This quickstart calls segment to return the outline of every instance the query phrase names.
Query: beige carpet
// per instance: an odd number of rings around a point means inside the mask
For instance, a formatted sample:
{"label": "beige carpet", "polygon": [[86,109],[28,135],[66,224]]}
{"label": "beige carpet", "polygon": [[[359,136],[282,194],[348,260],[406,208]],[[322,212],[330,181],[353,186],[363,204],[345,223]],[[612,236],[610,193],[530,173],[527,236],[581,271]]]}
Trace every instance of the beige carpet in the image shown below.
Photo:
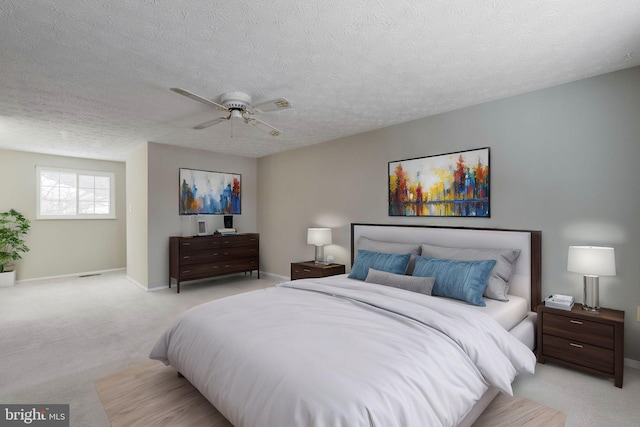
{"label": "beige carpet", "polygon": [[[231,425],[187,380],[178,376],[176,370],[156,361],[150,361],[144,364],[131,367],[95,381],[95,385],[112,427],[129,426],[196,426],[227,427]],[[511,397],[500,394],[489,406],[476,422],[473,427],[528,426],[561,427],[565,425],[565,415],[559,412],[526,399]]]}

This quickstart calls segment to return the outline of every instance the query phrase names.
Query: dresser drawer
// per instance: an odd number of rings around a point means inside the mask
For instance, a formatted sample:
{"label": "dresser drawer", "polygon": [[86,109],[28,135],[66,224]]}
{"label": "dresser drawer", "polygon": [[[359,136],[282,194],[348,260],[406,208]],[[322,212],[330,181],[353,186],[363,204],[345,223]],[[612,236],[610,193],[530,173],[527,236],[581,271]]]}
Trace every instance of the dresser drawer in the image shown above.
{"label": "dresser drawer", "polygon": [[253,234],[246,234],[244,235],[222,236],[212,236],[202,237],[184,238],[179,241],[180,252],[188,251],[190,252],[202,250],[212,250],[226,247],[247,246],[258,246],[259,243],[258,236]]}
{"label": "dresser drawer", "polygon": [[258,245],[253,245],[251,246],[242,246],[220,247],[203,250],[201,249],[197,250],[192,248],[183,248],[180,252],[180,265],[188,265],[202,263],[206,263],[233,258],[252,257],[256,257],[258,254]]}
{"label": "dresser drawer", "polygon": [[221,236],[219,238],[222,246],[225,247],[241,246],[254,245],[257,247],[259,243],[258,236],[253,234],[243,234],[245,235]]}
{"label": "dresser drawer", "polygon": [[597,370],[610,374],[614,374],[614,351],[608,349],[588,344],[574,340],[569,340],[545,334],[543,334],[542,351],[545,357],[555,358]]}
{"label": "dresser drawer", "polygon": [[225,261],[217,262],[209,264],[210,269],[215,275],[222,274],[227,274],[235,272],[250,271],[258,268],[258,262],[257,258],[238,258],[234,259],[230,259]]}
{"label": "dresser drawer", "polygon": [[560,337],[610,349],[614,349],[614,326],[610,324],[606,324],[597,322],[549,313],[544,312],[543,315],[543,327],[544,333]]}
{"label": "dresser drawer", "polygon": [[250,271],[258,268],[258,262],[257,258],[237,258],[224,261],[220,261],[204,264],[185,265],[180,268],[180,280],[186,280],[210,277],[238,272]]}

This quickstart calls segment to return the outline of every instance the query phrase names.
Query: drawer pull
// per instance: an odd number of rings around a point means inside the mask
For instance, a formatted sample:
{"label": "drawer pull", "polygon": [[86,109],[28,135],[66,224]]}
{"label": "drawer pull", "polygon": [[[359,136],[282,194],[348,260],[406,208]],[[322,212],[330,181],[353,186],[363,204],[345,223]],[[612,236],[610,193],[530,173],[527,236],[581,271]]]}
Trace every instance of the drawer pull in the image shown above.
{"label": "drawer pull", "polygon": [[582,322],[577,320],[573,320],[573,319],[569,321],[572,323],[581,325],[584,323]]}
{"label": "drawer pull", "polygon": [[579,344],[571,343],[570,344],[571,346],[579,348],[583,348],[583,346]]}
{"label": "drawer pull", "polygon": [[311,272],[311,270],[309,269],[303,269],[304,272]]}
{"label": "drawer pull", "polygon": [[183,273],[188,273],[191,271],[189,270],[185,270],[181,273],[185,274]]}
{"label": "drawer pull", "polygon": [[188,259],[191,257],[189,256],[184,256],[183,259]]}
{"label": "drawer pull", "polygon": [[184,246],[190,246],[190,243],[185,243],[187,242],[181,244]]}

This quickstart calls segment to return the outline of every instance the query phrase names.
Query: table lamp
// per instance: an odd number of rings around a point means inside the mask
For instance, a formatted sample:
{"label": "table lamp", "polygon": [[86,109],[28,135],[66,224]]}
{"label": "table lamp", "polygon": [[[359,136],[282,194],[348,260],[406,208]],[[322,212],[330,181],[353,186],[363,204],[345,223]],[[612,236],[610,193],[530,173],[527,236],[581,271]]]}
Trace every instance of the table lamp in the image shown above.
{"label": "table lamp", "polygon": [[584,292],[582,308],[587,311],[598,313],[600,311],[599,300],[599,276],[616,276],[614,248],[608,247],[580,246],[570,246],[568,252],[567,270],[573,272],[584,273]]}
{"label": "table lamp", "polygon": [[323,249],[324,245],[332,244],[332,234],[330,228],[308,228],[307,235],[307,243],[311,245],[315,245],[315,264],[326,264],[326,261],[324,259],[324,251]]}

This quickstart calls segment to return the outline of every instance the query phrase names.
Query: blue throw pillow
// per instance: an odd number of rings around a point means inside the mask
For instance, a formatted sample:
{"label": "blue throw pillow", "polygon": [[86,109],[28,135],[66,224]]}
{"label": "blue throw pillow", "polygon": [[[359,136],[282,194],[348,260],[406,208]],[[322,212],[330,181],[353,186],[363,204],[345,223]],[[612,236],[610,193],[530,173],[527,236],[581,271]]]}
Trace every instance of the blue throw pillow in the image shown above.
{"label": "blue throw pillow", "polygon": [[364,250],[358,250],[352,269],[348,277],[354,279],[361,280],[365,280],[370,268],[396,274],[405,274],[410,258],[411,254],[393,254],[376,252]]}
{"label": "blue throw pillow", "polygon": [[484,306],[486,305],[482,297],[492,270],[496,263],[496,260],[470,261],[448,260],[418,256],[416,260],[416,264],[413,272],[413,276],[432,277],[436,278],[432,291],[432,295],[439,296],[443,296],[464,301],[477,306]]}

